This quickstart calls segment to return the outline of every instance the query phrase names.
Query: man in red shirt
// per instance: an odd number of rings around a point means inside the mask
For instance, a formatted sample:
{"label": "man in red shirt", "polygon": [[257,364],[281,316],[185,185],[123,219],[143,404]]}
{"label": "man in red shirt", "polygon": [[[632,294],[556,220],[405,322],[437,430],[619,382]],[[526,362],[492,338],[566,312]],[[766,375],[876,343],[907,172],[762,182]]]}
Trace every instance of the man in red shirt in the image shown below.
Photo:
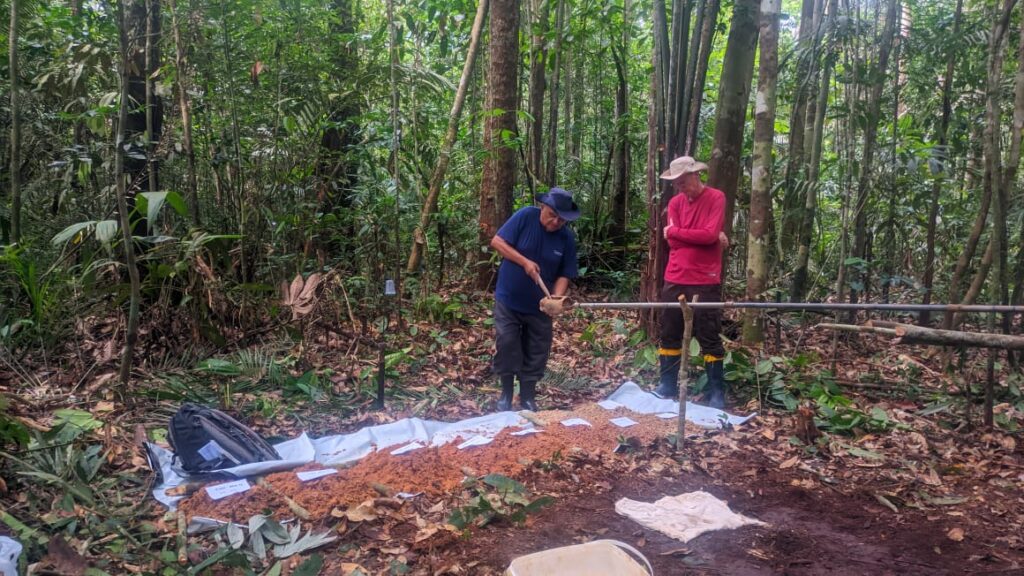
{"label": "man in red shirt", "polygon": [[[721,273],[722,251],[728,244],[723,231],[725,204],[725,195],[721,190],[705,186],[701,181],[700,173],[707,170],[707,165],[687,156],[675,158],[660,178],[672,182],[674,195],[668,204],[667,225],[662,229],[670,251],[664,276],[665,283],[661,296],[662,302],[677,302],[681,294],[691,301],[696,295],[703,302],[721,301]],[[724,349],[721,337],[721,310],[695,309],[693,333],[700,345],[704,358],[707,380],[704,402],[711,407],[722,408],[725,403],[723,368]],[[682,359],[687,352],[682,350],[683,318],[680,308],[664,309],[661,320],[660,381],[653,394],[662,398],[678,397],[678,378]]]}

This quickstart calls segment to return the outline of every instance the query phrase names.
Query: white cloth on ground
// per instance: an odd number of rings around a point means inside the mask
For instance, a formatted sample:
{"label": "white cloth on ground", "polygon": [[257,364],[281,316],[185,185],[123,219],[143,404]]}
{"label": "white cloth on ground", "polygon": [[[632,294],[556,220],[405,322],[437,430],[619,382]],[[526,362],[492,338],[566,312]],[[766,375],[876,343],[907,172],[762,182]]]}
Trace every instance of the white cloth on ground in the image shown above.
{"label": "white cloth on ground", "polygon": [[714,530],[738,528],[747,525],[767,525],[763,522],[732,512],[726,503],[703,491],[697,491],[676,496],[666,496],[653,503],[642,502],[624,498],[616,502],[615,507],[616,512],[633,520],[645,527],[660,532],[685,543],[702,534]]}

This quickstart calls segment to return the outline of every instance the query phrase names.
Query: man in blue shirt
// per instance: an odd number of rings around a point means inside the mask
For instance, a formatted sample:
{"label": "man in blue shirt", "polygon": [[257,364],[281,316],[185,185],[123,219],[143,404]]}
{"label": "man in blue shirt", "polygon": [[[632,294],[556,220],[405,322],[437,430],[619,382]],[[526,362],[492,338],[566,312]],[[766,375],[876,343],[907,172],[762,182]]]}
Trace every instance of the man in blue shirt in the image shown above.
{"label": "man in blue shirt", "polygon": [[[580,212],[570,193],[560,188],[551,188],[548,192],[537,196],[538,206],[524,207],[511,216],[492,239],[491,246],[504,258],[499,268],[495,297],[494,317],[496,332],[496,351],[493,367],[501,382],[502,392],[497,404],[498,411],[511,410],[516,375],[520,383],[520,401],[522,408],[536,412],[536,385],[544,373],[552,342],[552,319],[561,309],[560,305],[549,306],[568,292],[570,280],[577,277],[576,236],[564,225],[579,218]],[[554,299],[548,300],[540,286],[542,281]]]}

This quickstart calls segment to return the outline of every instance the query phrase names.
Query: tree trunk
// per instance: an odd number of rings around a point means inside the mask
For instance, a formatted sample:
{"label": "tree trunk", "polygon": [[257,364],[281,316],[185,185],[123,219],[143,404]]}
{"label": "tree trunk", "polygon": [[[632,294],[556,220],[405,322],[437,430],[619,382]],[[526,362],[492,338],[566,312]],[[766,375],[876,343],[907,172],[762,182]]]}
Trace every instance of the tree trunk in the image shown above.
{"label": "tree trunk", "polygon": [[[983,185],[985,196],[992,203],[993,228],[986,251],[972,281],[971,286],[961,302],[973,302],[979,295],[993,261],[997,261],[995,286],[1000,286],[1002,281],[1000,259],[1001,246],[1005,229],[1005,218],[1003,208],[1000,139],[1000,89],[1007,30],[1012,9],[1017,0],[1007,0],[994,16],[993,27],[990,37],[987,73],[985,119],[982,144],[984,166]],[[944,319],[943,327],[959,325],[963,315],[947,313]],[[984,228],[984,220],[979,216],[975,223],[975,229]],[[992,291],[993,299],[1000,300],[1001,292],[998,288]],[[960,270],[961,257],[957,264],[957,271]],[[983,200],[984,209],[988,208]],[[960,280],[954,275],[954,281]]]}
{"label": "tree trunk", "polygon": [[[835,56],[831,51],[824,55],[824,64],[820,80],[821,84],[816,93],[817,101],[814,106],[814,119],[807,118],[813,125],[811,139],[807,141],[810,145],[804,203],[799,233],[798,251],[791,289],[791,302],[800,302],[806,297],[811,244],[813,240],[816,217],[818,186],[823,139],[824,120],[826,115]],[[838,7],[838,0],[830,0],[829,4],[826,29],[832,29]]]}
{"label": "tree trunk", "polygon": [[[927,226],[925,266],[922,281],[924,291],[923,303],[928,304],[932,302],[935,267],[935,249],[940,197],[943,184],[950,165],[950,156],[947,136],[952,107],[952,84],[956,61],[956,50],[950,48],[947,53],[946,68],[942,86],[942,107],[941,118],[937,136],[941,167],[941,171],[933,181]],[[952,29],[952,37],[959,37],[963,5],[963,0],[957,0]],[[919,325],[927,326],[931,319],[929,310],[919,314]]]}
{"label": "tree trunk", "polygon": [[[129,76],[128,83],[129,99],[132,104],[125,128],[125,143],[136,150],[124,159],[124,172],[129,175],[130,185],[127,191],[129,209],[135,211],[135,195],[141,190],[155,191],[160,189],[159,180],[159,162],[155,157],[154,143],[159,142],[162,135],[163,113],[162,99],[155,97],[154,72],[161,67],[160,39],[161,31],[160,0],[133,0],[128,4],[127,23],[129,30]],[[147,232],[148,223],[143,215],[136,215],[133,233],[138,236],[144,236]],[[142,148],[137,146],[142,141]]]}
{"label": "tree trunk", "polygon": [[10,243],[15,244],[20,241],[21,231],[21,203],[22,205],[20,176],[21,170],[21,132],[19,90],[18,47],[17,49],[19,21],[19,0],[10,0],[9,55],[9,69],[11,90],[10,99],[11,110],[10,179],[11,210],[9,240],[6,225],[3,231],[3,239],[5,244]]}
{"label": "tree trunk", "polygon": [[[754,57],[758,39],[759,0],[736,0],[721,75],[714,142],[709,164],[708,185],[723,191],[726,197],[724,229],[727,235],[731,233],[736,194],[741,172],[740,165],[743,143],[743,135],[751,85]],[[723,275],[726,268],[723,262]]]}
{"label": "tree trunk", "polygon": [[[141,295],[141,284],[139,272],[135,260],[133,236],[130,221],[131,217],[128,199],[127,179],[131,173],[125,167],[127,128],[129,124],[130,86],[132,76],[130,72],[130,60],[131,46],[128,39],[129,27],[125,18],[123,0],[117,2],[120,48],[120,86],[119,113],[115,143],[115,165],[114,172],[116,180],[118,213],[125,257],[125,264],[129,275],[130,289],[129,312],[126,333],[125,345],[123,350],[119,375],[123,393],[127,396],[131,375],[134,350],[138,336],[139,310]],[[138,30],[133,25],[130,30]]]}
{"label": "tree trunk", "polygon": [[182,40],[177,11],[176,0],[170,0],[172,24],[175,46],[175,57],[176,75],[183,134],[182,144],[187,164],[187,198],[192,219],[194,225],[200,225],[200,211],[194,147],[192,137],[191,103],[188,94],[188,72],[185,53],[186,49]]}
{"label": "tree trunk", "polygon": [[[486,151],[480,193],[479,228],[479,247],[476,276],[478,289],[485,290],[491,288],[495,275],[487,247],[498,229],[510,215],[512,210],[512,193],[515,183],[516,153],[513,142],[506,141],[505,134],[515,134],[518,105],[519,23],[519,0],[493,0],[491,4],[487,111],[484,132],[484,147]],[[493,112],[501,109],[500,115]]]}
{"label": "tree trunk", "polygon": [[683,98],[681,116],[684,128],[678,136],[681,154],[687,154],[686,142],[689,131],[690,112],[693,101],[692,95],[695,89],[695,81],[698,58],[700,50],[701,32],[706,11],[707,0],[694,0],[697,2],[696,11],[693,20],[693,31],[690,35],[688,53],[688,59],[685,72],[685,87]]}
{"label": "tree trunk", "polygon": [[[1010,146],[1002,180],[1001,211],[1004,216],[1002,220],[1002,226],[1000,258],[1000,303],[1009,303],[1010,291],[1008,262],[1009,239],[1006,227],[1007,215],[1010,207],[1009,200],[1017,190],[1017,174],[1020,161],[1024,134],[1024,19],[1022,19],[1018,47],[1018,66],[1015,77],[1014,106],[1012,125],[1010,135]],[[1011,315],[1003,314],[1003,330],[1008,333],[1010,328]],[[1024,238],[1024,230],[1020,233]]]}
{"label": "tree trunk", "polygon": [[[753,140],[753,156],[752,179],[747,248],[747,301],[761,300],[767,286],[769,231],[774,132],[778,62],[779,15],[781,8],[781,0],[762,0],[760,20],[760,59],[757,92],[755,100],[755,122]],[[744,312],[743,339],[747,345],[756,345],[763,341],[763,326],[761,314],[755,310],[748,310]]]}
{"label": "tree trunk", "polygon": [[[355,183],[357,167],[348,159],[348,153],[358,142],[358,128],[355,124],[355,118],[360,114],[360,98],[356,90],[347,90],[336,102],[330,111],[328,124],[321,137],[320,154],[316,167],[318,180],[317,201],[322,213],[329,213],[339,208],[345,209],[351,206],[350,190]],[[336,14],[330,28],[332,37],[340,40],[333,48],[332,66],[334,77],[343,82],[358,70],[358,55],[352,43],[356,33],[356,20],[353,8],[353,0],[333,0],[332,6]]]}
{"label": "tree trunk", "polygon": [[685,148],[685,154],[692,156],[698,153],[699,141],[698,137],[704,90],[709,60],[714,41],[720,5],[720,0],[707,0],[700,35],[700,46],[693,83],[693,87],[690,99]]}
{"label": "tree trunk", "polygon": [[[896,29],[898,0],[888,0],[884,27],[881,35],[875,77],[867,102],[866,121],[863,138],[863,149],[859,164],[856,202],[854,208],[854,236],[852,256],[865,261],[869,259],[867,251],[868,238],[867,222],[868,212],[867,207],[870,196],[872,172],[880,113],[881,98],[891,50]],[[860,291],[851,286],[850,301],[856,302]],[[865,287],[868,281],[866,276],[859,279]]]}
{"label": "tree trunk", "polygon": [[[531,118],[530,127],[528,171],[532,189],[543,175],[543,118],[544,98],[546,86],[545,75],[547,51],[545,47],[550,8],[550,0],[530,0],[532,19],[530,24],[531,32],[529,91],[528,105]],[[545,185],[551,186],[552,182],[546,182]]]}
{"label": "tree trunk", "polygon": [[800,222],[802,199],[807,195],[799,193],[806,184],[799,176],[804,164],[804,148],[806,109],[810,91],[809,86],[814,80],[810,73],[812,59],[816,57],[813,42],[816,32],[813,25],[815,4],[819,0],[803,0],[802,4],[796,49],[794,54],[797,58],[796,73],[796,86],[791,110],[789,140],[789,148],[783,182],[782,223],[780,234],[782,253],[788,254],[797,242],[798,228]]}
{"label": "tree trunk", "polygon": [[[673,0],[672,34],[669,57],[669,88],[666,113],[667,136],[663,167],[668,165],[671,160],[683,154],[685,143],[682,135],[686,133],[685,126],[686,118],[683,117],[683,102],[687,96],[687,79],[685,78],[690,18],[692,7],[692,0]],[[663,189],[668,190],[667,182]]]}
{"label": "tree trunk", "polygon": [[557,145],[560,78],[562,63],[562,45],[564,34],[564,16],[566,0],[558,0],[556,12],[556,25],[555,42],[553,50],[553,61],[549,100],[548,137],[547,155],[545,177],[546,182],[554,186],[557,182]]}
{"label": "tree trunk", "polygon": [[628,64],[630,57],[628,50],[632,27],[629,24],[629,16],[630,0],[624,0],[622,40],[619,50],[612,50],[617,74],[617,85],[614,116],[615,136],[613,159],[615,170],[612,209],[609,236],[615,246],[624,248],[626,244],[627,212],[629,192],[628,91]]}
{"label": "tree trunk", "polygon": [[428,193],[421,210],[418,225],[413,234],[413,244],[406,268],[407,273],[413,273],[418,270],[426,247],[426,231],[430,225],[430,221],[437,208],[439,194],[442,187],[454,144],[458,134],[458,126],[477,55],[481,33],[488,9],[488,0],[479,0],[477,11],[472,30],[470,43],[459,84],[449,117],[447,131],[439,153],[438,162],[431,178]]}

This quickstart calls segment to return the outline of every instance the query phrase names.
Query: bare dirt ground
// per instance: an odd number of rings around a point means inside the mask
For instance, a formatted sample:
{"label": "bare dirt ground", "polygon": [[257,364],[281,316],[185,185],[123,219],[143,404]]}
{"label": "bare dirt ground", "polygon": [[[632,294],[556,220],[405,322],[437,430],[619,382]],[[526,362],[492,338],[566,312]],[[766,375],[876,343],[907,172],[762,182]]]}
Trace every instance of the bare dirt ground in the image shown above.
{"label": "bare dirt ground", "polygon": [[[554,464],[529,466],[516,475],[535,496],[550,495],[556,502],[520,524],[498,522],[457,535],[447,533],[413,547],[402,547],[400,537],[371,551],[353,549],[334,558],[337,569],[359,567],[370,573],[385,573],[381,550],[397,554],[415,574],[500,574],[514,558],[537,551],[602,538],[618,539],[639,548],[660,574],[811,574],[1024,574],[1024,467],[1019,449],[1009,436],[977,435],[960,438],[958,451],[942,455],[943,443],[915,432],[906,434],[916,449],[890,437],[874,446],[869,437],[856,457],[837,442],[828,455],[811,456],[782,436],[789,419],[767,416],[740,430],[702,434],[685,447],[685,458],[676,458],[666,442],[656,442],[629,454],[613,454],[595,438]],[[613,511],[616,500],[624,497],[644,501],[702,489],[728,502],[733,510],[769,524],[704,534],[685,544],[643,527]],[[352,537],[380,538],[380,531],[354,531]],[[990,454],[988,461],[972,461],[974,453]]]}

